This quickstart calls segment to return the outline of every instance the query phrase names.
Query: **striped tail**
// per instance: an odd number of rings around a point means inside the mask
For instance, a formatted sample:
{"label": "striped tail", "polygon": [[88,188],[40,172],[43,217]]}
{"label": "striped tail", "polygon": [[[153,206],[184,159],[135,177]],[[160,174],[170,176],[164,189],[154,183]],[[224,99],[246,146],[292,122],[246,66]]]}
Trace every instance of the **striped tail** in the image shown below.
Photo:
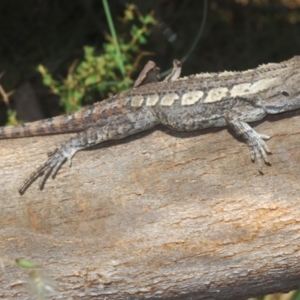
{"label": "striped tail", "polygon": [[13,126],[0,127],[0,139],[15,138],[28,137],[33,136],[48,135],[62,133],[72,132],[76,132],[84,130],[89,124],[84,119],[88,112],[88,107],[72,114],[59,116],[38,121],[26,123],[24,124]]}

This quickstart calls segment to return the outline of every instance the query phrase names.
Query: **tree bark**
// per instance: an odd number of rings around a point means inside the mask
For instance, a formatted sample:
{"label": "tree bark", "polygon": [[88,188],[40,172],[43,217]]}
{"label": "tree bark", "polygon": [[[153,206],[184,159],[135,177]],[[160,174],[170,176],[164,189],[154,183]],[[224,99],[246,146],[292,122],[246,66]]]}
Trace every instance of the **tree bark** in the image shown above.
{"label": "tree bark", "polygon": [[[77,153],[71,169],[65,163],[54,180],[48,180],[43,191],[39,191],[36,181],[22,197],[18,193],[18,188],[24,179],[40,164],[46,159],[46,153],[69,138],[70,134],[0,141],[0,192],[0,258],[5,259],[25,258],[42,266],[44,272],[57,283],[55,299],[194,299],[244,299],[269,293],[287,291],[300,287],[300,208],[299,201],[300,155],[298,150],[300,143],[300,117],[297,112],[269,117],[263,122],[254,124],[256,131],[273,137],[267,142],[273,154],[270,158],[273,166],[265,166],[265,175],[259,175],[256,165],[251,162],[247,146],[231,136],[226,129],[219,130],[213,129],[195,133],[175,133],[160,126],[155,130],[118,141],[107,143],[94,149]],[[7,299],[30,299],[31,297],[23,283],[26,274],[18,267],[4,263],[5,267],[0,278],[0,297]]]}

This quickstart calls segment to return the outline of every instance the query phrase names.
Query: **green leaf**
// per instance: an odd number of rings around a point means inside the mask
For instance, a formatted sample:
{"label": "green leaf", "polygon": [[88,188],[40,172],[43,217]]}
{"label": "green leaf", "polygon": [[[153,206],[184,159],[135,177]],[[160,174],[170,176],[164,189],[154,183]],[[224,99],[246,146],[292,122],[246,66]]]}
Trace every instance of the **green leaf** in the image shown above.
{"label": "green leaf", "polygon": [[83,59],[73,64],[70,68],[67,76],[60,76],[61,78],[57,79],[49,72],[45,66],[39,65],[37,68],[42,76],[44,84],[50,88],[52,92],[60,96],[60,103],[66,112],[73,111],[81,107],[84,99],[91,99],[95,92],[99,93],[102,97],[106,97],[108,92],[113,93],[118,93],[132,86],[132,83],[129,78],[137,64],[137,60],[142,53],[140,45],[147,43],[147,37],[150,32],[150,23],[155,23],[152,12],[143,16],[134,5],[128,5],[121,20],[121,32],[116,33],[114,27],[113,20],[109,12],[108,1],[104,0],[106,8],[106,14],[110,29],[110,35],[105,33],[106,41],[102,46],[102,53],[98,54],[99,49],[91,46],[87,46],[83,47]]}
{"label": "green leaf", "polygon": [[36,268],[39,266],[27,260],[23,259],[16,259],[15,261],[17,265],[23,268]]}
{"label": "green leaf", "polygon": [[138,40],[140,44],[145,44],[147,41],[147,39],[143,36],[141,35]]}
{"label": "green leaf", "polygon": [[92,85],[101,81],[99,76],[90,76],[87,78],[86,79],[84,83],[86,86]]}

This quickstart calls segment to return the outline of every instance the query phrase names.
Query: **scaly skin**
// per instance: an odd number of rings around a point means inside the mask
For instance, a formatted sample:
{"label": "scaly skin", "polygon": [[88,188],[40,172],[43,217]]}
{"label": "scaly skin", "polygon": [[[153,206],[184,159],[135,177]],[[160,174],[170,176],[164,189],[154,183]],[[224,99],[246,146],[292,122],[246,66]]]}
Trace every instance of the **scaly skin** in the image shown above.
{"label": "scaly skin", "polygon": [[135,88],[85,108],[73,114],[48,119],[13,127],[0,127],[0,138],[13,138],[78,131],[78,135],[63,144],[50,155],[49,159],[30,175],[19,189],[20,194],[23,194],[33,181],[40,177],[40,190],[49,176],[54,177],[61,166],[67,160],[71,163],[72,156],[78,151],[108,140],[120,139],[149,129],[161,124],[178,131],[187,131],[200,130],[204,128],[229,126],[246,141],[251,153],[251,159],[257,162],[259,172],[262,172],[262,162],[269,163],[267,155],[270,151],[264,140],[269,139],[267,135],[259,134],[250,127],[248,123],[263,119],[268,114],[275,114],[300,108],[300,57],[295,57],[282,63],[264,65],[252,70],[241,72],[204,73],[179,79],[181,68],[179,61],[174,61],[174,68],[172,74],[162,82],[157,82],[158,69],[153,62],[147,64],[135,83]]}

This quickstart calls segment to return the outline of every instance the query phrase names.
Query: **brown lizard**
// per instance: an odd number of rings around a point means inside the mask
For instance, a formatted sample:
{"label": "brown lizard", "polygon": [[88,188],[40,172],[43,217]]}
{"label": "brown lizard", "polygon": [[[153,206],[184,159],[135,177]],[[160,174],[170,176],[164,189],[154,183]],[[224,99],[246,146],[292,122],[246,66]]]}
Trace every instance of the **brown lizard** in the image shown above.
{"label": "brown lizard", "polygon": [[149,62],[141,73],[135,84],[133,89],[87,107],[72,114],[20,125],[0,128],[0,138],[14,138],[70,132],[79,132],[77,136],[71,138],[50,154],[48,160],[27,178],[18,191],[22,195],[34,180],[41,176],[39,187],[43,189],[44,184],[49,176],[54,177],[64,162],[68,160],[71,166],[71,159],[76,152],[108,140],[120,139],[149,129],[161,124],[178,131],[191,131],[214,127],[222,127],[229,126],[247,143],[251,153],[251,159],[257,162],[259,172],[262,172],[263,161],[269,165],[267,154],[271,152],[264,141],[270,136],[257,133],[248,123],[263,119],[267,114],[275,114],[300,108],[300,55],[284,62],[262,65],[255,69],[239,72],[203,73],[180,78],[181,64],[175,60],[172,73],[162,82],[158,82],[157,77],[159,70],[153,62]]}

